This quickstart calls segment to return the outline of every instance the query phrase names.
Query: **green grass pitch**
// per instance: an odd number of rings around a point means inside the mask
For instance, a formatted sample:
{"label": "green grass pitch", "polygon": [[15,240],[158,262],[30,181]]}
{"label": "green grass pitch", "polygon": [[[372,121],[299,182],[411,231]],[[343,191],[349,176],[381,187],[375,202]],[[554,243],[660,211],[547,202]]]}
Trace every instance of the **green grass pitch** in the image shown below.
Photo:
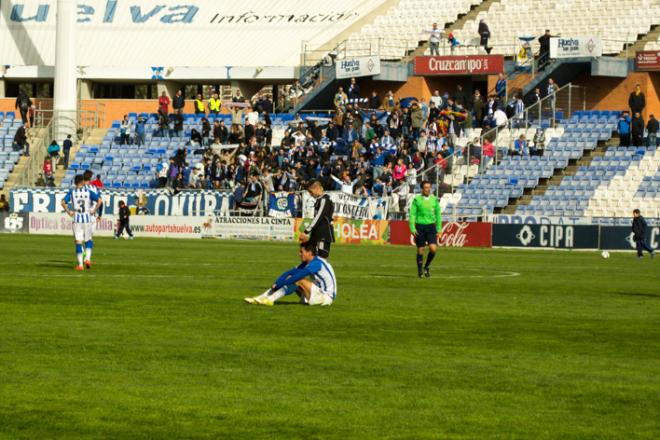
{"label": "green grass pitch", "polygon": [[92,271],[74,273],[74,247],[69,237],[0,236],[0,438],[242,439],[432,439],[505,438],[610,439],[660,438],[660,259],[637,261],[632,253],[616,254],[606,261],[595,252],[568,252],[440,249],[431,280],[417,280],[413,248],[334,246],[331,260],[338,276],[338,296],[332,308],[299,307],[292,298],[272,308],[244,305],[243,297],[262,292],[278,274],[297,263],[295,243],[153,240],[117,241],[97,238]]}

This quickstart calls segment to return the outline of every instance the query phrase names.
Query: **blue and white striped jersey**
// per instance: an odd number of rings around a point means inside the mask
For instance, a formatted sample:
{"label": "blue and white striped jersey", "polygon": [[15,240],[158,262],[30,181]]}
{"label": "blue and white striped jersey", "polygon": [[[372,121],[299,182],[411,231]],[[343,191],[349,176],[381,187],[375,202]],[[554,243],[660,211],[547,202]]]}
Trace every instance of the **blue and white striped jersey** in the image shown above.
{"label": "blue and white striped jersey", "polygon": [[[84,186],[91,192],[96,194],[100,200],[101,198],[101,192],[99,188],[91,184],[88,184]],[[94,214],[98,217],[101,217],[103,208],[102,207]]]}
{"label": "blue and white striped jersey", "polygon": [[65,203],[72,205],[75,213],[74,218],[74,223],[90,223],[94,220],[91,214],[92,208],[99,199],[99,195],[85,186],[81,188],[74,188],[70,190],[64,198]]}
{"label": "blue and white striped jersey", "polygon": [[334,271],[332,267],[328,261],[320,257],[316,256],[313,260],[309,262],[306,268],[312,275],[314,284],[324,292],[330,295],[334,301],[337,291],[336,279]]}

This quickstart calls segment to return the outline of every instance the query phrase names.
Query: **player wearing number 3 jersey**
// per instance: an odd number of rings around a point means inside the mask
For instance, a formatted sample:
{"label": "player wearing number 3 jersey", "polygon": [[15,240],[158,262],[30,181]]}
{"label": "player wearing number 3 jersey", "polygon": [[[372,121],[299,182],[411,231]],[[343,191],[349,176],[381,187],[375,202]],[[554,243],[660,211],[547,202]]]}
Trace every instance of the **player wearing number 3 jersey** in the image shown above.
{"label": "player wearing number 3 jersey", "polygon": [[[92,239],[90,224],[95,221],[95,213],[101,205],[100,199],[97,193],[89,190],[84,183],[83,176],[77,175],[74,180],[75,188],[71,189],[64,198],[61,203],[64,210],[73,220],[73,231],[76,247],[77,263],[76,270],[83,270],[83,247],[83,243],[90,243]],[[88,254],[87,258],[84,263],[87,268],[91,268],[91,254]]]}

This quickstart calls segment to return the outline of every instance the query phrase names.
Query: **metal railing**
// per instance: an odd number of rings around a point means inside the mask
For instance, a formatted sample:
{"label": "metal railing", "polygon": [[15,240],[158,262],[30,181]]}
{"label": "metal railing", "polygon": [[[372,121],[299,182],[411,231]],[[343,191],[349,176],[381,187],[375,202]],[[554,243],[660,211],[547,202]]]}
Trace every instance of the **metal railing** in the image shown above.
{"label": "metal railing", "polygon": [[[466,169],[464,173],[465,179],[468,181],[475,176],[485,173],[490,166],[498,162],[498,150],[509,150],[515,140],[512,135],[504,146],[499,139],[502,134],[510,135],[517,129],[523,129],[547,127],[556,127],[558,121],[568,119],[578,110],[586,110],[586,88],[569,83],[561,87],[553,94],[545,97],[526,109],[521,115],[516,115],[507,121],[507,125],[497,126],[481,132],[479,139],[479,145],[474,147],[470,143],[466,147],[466,152],[464,156]],[[483,156],[483,147],[487,140],[493,144],[494,155],[492,158]]]}

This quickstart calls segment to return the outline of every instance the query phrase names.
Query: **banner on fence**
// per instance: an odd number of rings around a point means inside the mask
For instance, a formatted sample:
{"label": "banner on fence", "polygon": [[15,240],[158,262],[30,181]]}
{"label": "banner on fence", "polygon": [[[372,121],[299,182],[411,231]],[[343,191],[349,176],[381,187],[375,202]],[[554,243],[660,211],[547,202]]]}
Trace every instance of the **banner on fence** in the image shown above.
{"label": "banner on fence", "polygon": [[250,217],[226,217],[218,216],[213,219],[206,235],[220,238],[233,239],[253,239],[276,240],[292,240],[294,236],[294,231],[295,219],[291,218]]}
{"label": "banner on fence", "polygon": [[504,55],[466,55],[462,56],[419,56],[414,59],[414,74],[419,76],[444,75],[476,75],[497,74],[504,71]]}
{"label": "banner on fence", "polygon": [[[140,190],[128,191],[104,189],[101,194],[104,201],[104,214],[118,214],[118,201],[123,201],[129,206],[134,207],[145,214],[160,216],[201,216],[214,215],[217,211],[229,213],[233,196],[229,193],[214,191],[184,191],[174,194],[167,190]],[[15,212],[57,213],[62,211],[60,204],[67,193],[68,189],[15,189],[10,192],[10,205]]]}
{"label": "banner on fence", "polygon": [[586,249],[598,249],[599,227],[588,225],[542,225],[528,224],[524,225],[508,224],[493,224],[492,246],[513,247],[543,248]]}
{"label": "banner on fence", "polygon": [[336,67],[336,79],[344,79],[354,77],[361,77],[366,76],[379,75],[381,70],[380,59],[377,55],[372,57],[361,57],[338,60],[335,65]]}
{"label": "banner on fence", "polygon": [[0,212],[0,233],[23,233],[28,232],[28,213],[16,213]]}
{"label": "banner on fence", "polygon": [[[491,223],[463,222],[448,222],[443,224],[441,237],[437,244],[443,247],[491,247]],[[407,221],[390,221],[390,243],[396,245],[414,245],[414,238],[410,231],[409,224]]]}
{"label": "banner on fence", "polygon": [[295,217],[295,203],[296,197],[294,193],[282,192],[274,192],[269,194],[269,206],[268,215],[271,217]]}
{"label": "banner on fence", "polygon": [[640,71],[660,71],[660,51],[640,51],[636,53],[635,60],[635,70]]}
{"label": "banner on fence", "polygon": [[[133,234],[137,237],[170,238],[200,238],[209,228],[209,221],[203,217],[192,217],[172,216],[168,217],[156,216],[131,216],[130,223]],[[29,213],[29,233],[47,235],[72,235],[72,218],[63,213]],[[116,229],[116,218],[108,214],[96,222],[95,236],[113,236]]]}
{"label": "banner on fence", "polygon": [[[636,249],[636,244],[633,238],[631,227],[609,226],[601,226],[600,231],[600,248],[608,250],[632,250]],[[646,239],[649,245],[656,250],[660,249],[660,227],[651,227],[647,229]]]}
{"label": "banner on fence", "polygon": [[594,37],[554,37],[550,39],[550,57],[553,58],[591,57],[598,57],[602,56],[602,42],[600,38]]}
{"label": "banner on fence", "polygon": [[[72,229],[73,219],[65,213],[34,212],[29,214],[29,233],[40,235],[72,235]],[[110,215],[108,216],[103,216],[96,224],[95,236],[113,236],[115,229],[115,217]]]}
{"label": "banner on fence", "polygon": [[[337,191],[327,192],[334,204],[334,216],[353,219],[369,220],[385,220],[387,216],[389,201],[387,197],[361,197],[352,195]],[[314,205],[316,200],[305,191],[302,198],[304,218],[313,218],[314,214]]]}
{"label": "banner on fence", "polygon": [[[343,218],[335,218],[333,222],[334,232],[336,242],[340,243],[355,244],[387,244],[389,240],[389,222],[385,220],[359,220]],[[311,221],[311,219],[296,219],[295,228],[295,240],[297,241],[300,235]]]}
{"label": "banner on fence", "polygon": [[566,225],[590,225],[595,224],[593,218],[583,217],[554,217],[538,216],[497,214],[497,215],[492,216],[493,223],[500,224],[543,224]]}

